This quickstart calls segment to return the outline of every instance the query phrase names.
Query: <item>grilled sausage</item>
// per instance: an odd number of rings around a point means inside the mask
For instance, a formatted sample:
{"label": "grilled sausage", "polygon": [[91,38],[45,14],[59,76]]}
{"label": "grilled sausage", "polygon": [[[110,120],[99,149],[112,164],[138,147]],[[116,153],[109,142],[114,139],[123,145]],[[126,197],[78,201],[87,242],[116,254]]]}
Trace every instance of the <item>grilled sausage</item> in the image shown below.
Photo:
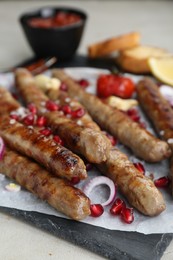
{"label": "grilled sausage", "polygon": [[162,195],[158,189],[157,189],[152,181],[137,170],[135,166],[128,160],[127,156],[114,147],[112,149],[106,162],[102,163],[97,166],[102,173],[112,179],[117,185],[120,190],[125,196],[131,205],[138,209],[142,213],[149,216],[153,216],[158,215],[165,210],[165,204]]}
{"label": "grilled sausage", "polygon": [[49,170],[57,176],[66,178],[70,180],[76,176],[80,179],[85,179],[87,176],[85,165],[81,159],[70,151],[62,146],[58,144],[54,141],[49,139],[42,135],[37,133],[32,127],[28,127],[21,124],[21,123],[17,122],[13,119],[11,119],[7,116],[1,116],[0,121],[0,134],[4,139],[9,146],[14,149],[34,159],[43,165]]}
{"label": "grilled sausage", "polygon": [[18,108],[20,105],[12,96],[8,90],[2,87],[0,87],[0,115],[3,115],[4,113],[8,113]]}
{"label": "grilled sausage", "polygon": [[85,107],[94,119],[101,127],[105,129],[113,135],[117,137],[120,142],[127,146],[133,151],[135,155],[149,162],[157,162],[169,157],[171,152],[166,142],[160,140],[141,127],[138,123],[134,122],[126,115],[122,112],[105,104],[97,97],[91,94],[87,93],[82,89],[81,89],[77,83],[65,73],[61,70],[57,69],[53,71],[53,76],[58,78],[68,86],[68,93],[70,97],[77,98]]}
{"label": "grilled sausage", "polygon": [[100,133],[100,131],[96,131],[92,129],[77,125],[77,124],[68,118],[64,116],[62,116],[60,112],[56,111],[51,112],[45,109],[45,102],[48,101],[48,97],[39,89],[34,85],[34,80],[31,74],[27,70],[23,69],[18,69],[16,72],[16,84],[18,89],[23,97],[27,103],[34,103],[37,107],[40,114],[45,116],[49,125],[50,125],[54,132],[58,134],[62,139],[65,143],[67,147],[71,149],[74,152],[83,155],[90,162],[95,163],[99,163],[106,160],[107,155],[111,146],[110,142],[104,134]]}
{"label": "grilled sausage", "polygon": [[36,163],[21,155],[13,151],[6,147],[5,152],[3,157],[0,161],[0,172],[4,174],[8,177],[14,180],[19,184],[31,192],[36,195],[41,199],[46,201],[53,207],[64,214],[75,220],[82,220],[90,214],[90,202],[89,200],[80,189],[78,189],[70,185],[68,181],[58,178],[53,177],[50,173]]}
{"label": "grilled sausage", "polygon": [[172,149],[173,151],[173,110],[168,102],[161,94],[158,87],[152,80],[148,78],[145,78],[139,82],[136,87],[138,100],[139,100],[140,104],[153,124],[157,131],[163,139],[167,141]]}

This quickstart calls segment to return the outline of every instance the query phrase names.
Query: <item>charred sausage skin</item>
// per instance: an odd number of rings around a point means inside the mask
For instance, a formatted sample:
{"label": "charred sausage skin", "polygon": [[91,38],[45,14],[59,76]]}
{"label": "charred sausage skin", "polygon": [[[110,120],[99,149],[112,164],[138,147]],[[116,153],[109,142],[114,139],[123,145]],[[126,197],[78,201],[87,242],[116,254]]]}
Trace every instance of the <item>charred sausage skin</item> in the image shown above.
{"label": "charred sausage skin", "polygon": [[90,200],[84,195],[82,191],[70,185],[68,181],[58,178],[53,176],[43,168],[36,163],[6,147],[5,152],[3,157],[0,161],[0,171],[8,177],[14,180],[23,187],[29,191],[36,195],[41,199],[46,201],[53,207],[64,214],[75,220],[82,220],[90,214]]}

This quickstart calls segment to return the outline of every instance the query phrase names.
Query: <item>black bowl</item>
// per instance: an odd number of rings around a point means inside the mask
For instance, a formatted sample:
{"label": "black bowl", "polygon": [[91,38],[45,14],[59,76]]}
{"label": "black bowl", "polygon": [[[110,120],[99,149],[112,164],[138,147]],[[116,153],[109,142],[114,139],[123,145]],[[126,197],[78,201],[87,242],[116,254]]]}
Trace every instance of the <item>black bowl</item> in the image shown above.
{"label": "black bowl", "polygon": [[[24,14],[20,17],[20,22],[30,46],[38,58],[39,57],[55,56],[61,60],[66,60],[71,58],[75,53],[79,45],[82,36],[86,21],[87,17],[86,13],[80,10],[72,8],[64,7],[44,7],[37,10],[28,12]],[[77,14],[81,17],[81,21],[67,26],[52,28],[48,28],[32,27],[28,22],[29,19],[39,17],[37,18],[47,17],[51,17],[55,15],[55,14],[60,11]]]}

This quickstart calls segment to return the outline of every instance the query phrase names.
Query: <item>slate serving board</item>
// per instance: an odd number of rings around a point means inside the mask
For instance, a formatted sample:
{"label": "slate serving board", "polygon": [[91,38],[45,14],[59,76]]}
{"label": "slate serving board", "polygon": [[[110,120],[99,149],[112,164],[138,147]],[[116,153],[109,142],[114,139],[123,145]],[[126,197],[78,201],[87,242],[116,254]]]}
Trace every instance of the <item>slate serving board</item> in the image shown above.
{"label": "slate serving board", "polygon": [[[156,234],[146,235],[135,232],[126,232],[110,230],[78,222],[40,213],[24,211],[10,208],[0,207],[0,211],[13,216],[37,227],[38,228],[46,230],[56,236],[66,240],[78,246],[80,246],[104,257],[109,259],[124,260],[146,260],[150,259],[155,260],[159,260],[167,247],[173,238],[173,234]],[[70,61],[66,61],[55,64],[55,67],[91,67],[111,69],[116,67],[114,61],[110,59],[102,59],[92,60],[88,59],[84,56],[76,56]],[[20,66],[32,63],[36,59],[34,58],[19,65]]]}

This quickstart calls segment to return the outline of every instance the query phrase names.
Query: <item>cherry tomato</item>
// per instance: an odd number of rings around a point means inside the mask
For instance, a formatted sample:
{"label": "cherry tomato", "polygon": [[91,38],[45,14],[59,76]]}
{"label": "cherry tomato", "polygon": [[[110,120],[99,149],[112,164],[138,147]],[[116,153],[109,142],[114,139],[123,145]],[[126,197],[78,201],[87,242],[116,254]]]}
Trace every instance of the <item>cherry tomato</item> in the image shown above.
{"label": "cherry tomato", "polygon": [[113,95],[123,98],[130,98],[134,92],[135,88],[135,86],[132,80],[129,78],[118,75],[110,74],[104,74],[100,76],[99,77],[97,80],[97,93],[99,97],[105,98],[110,96]]}

